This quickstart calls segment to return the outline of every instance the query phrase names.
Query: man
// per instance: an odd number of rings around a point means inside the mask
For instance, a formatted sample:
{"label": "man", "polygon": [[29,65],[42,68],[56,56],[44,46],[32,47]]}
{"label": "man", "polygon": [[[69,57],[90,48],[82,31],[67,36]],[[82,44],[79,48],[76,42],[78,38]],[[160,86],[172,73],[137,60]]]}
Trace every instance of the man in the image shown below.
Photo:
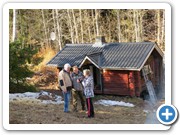
{"label": "man", "polygon": [[83,73],[80,71],[79,70],[77,66],[73,66],[73,71],[71,75],[72,80],[73,84],[72,94],[73,98],[73,111],[76,112],[78,111],[77,106],[77,101],[78,95],[81,101],[82,110],[85,110],[85,101],[83,97],[83,87],[81,83],[84,78]]}
{"label": "man", "polygon": [[70,75],[70,67],[71,69],[70,63],[69,65],[68,63],[64,65],[64,69],[60,71],[59,76],[59,84],[63,94],[64,98],[64,112],[67,113],[69,112],[69,104],[71,95],[72,85],[72,81]]}

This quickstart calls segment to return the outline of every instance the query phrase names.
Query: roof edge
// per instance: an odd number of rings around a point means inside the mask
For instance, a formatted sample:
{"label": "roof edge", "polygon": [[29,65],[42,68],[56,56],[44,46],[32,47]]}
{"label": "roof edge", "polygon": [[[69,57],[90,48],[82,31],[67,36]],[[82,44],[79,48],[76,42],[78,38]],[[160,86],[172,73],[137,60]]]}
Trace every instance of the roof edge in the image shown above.
{"label": "roof edge", "polygon": [[155,48],[156,44],[154,44],[154,45],[149,53],[146,57],[142,64],[141,65],[139,69],[141,70],[149,57]]}
{"label": "roof edge", "polygon": [[153,48],[151,50],[142,64],[139,69],[141,70],[149,57],[153,51],[155,49],[156,49],[158,53],[159,53],[162,58],[164,57],[164,53],[163,53],[157,44],[158,43],[155,43]]}
{"label": "roof edge", "polygon": [[140,71],[140,68],[126,68],[112,67],[101,67],[101,69],[110,70],[122,70],[135,71]]}
{"label": "roof edge", "polygon": [[164,57],[164,53],[163,52],[155,42],[155,48],[161,56],[162,57]]}
{"label": "roof edge", "polygon": [[94,44],[90,43],[83,43],[79,44],[65,44],[65,46],[84,46],[82,45],[88,46],[86,45],[92,46]]}
{"label": "roof edge", "polygon": [[79,66],[80,69],[85,61],[86,60],[88,60],[94,65],[98,68],[100,68],[94,61],[93,63],[93,59],[92,61],[88,56],[85,56],[85,57]]}
{"label": "roof edge", "polygon": [[46,66],[58,67],[58,65],[56,64],[49,64]]}

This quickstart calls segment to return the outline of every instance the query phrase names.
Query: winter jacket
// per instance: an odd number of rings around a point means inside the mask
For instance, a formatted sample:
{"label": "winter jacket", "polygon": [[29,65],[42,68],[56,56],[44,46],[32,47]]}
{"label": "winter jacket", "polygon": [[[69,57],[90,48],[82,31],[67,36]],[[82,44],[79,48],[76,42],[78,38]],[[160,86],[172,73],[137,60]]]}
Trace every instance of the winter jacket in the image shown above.
{"label": "winter jacket", "polygon": [[93,78],[94,77],[90,76],[86,78],[84,78],[84,80],[82,82],[84,89],[84,94],[86,98],[89,98],[94,97],[94,85]]}
{"label": "winter jacket", "polygon": [[[83,87],[81,83],[84,78],[83,73],[80,71],[78,71],[78,74],[77,74],[73,72],[71,75],[72,82],[73,84],[73,88],[78,91],[82,91],[83,89]],[[78,83],[77,80],[81,81]]]}
{"label": "winter jacket", "polygon": [[70,88],[72,88],[72,81],[70,76],[68,72],[64,70],[61,70],[59,74],[59,83],[61,90],[65,91],[66,90]]}

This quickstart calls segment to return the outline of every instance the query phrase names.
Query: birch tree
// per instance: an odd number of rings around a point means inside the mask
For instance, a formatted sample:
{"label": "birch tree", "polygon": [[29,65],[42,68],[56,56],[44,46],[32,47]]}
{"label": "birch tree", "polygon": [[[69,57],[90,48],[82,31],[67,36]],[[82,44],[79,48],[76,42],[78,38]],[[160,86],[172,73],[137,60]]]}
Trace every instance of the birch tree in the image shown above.
{"label": "birch tree", "polygon": [[72,24],[71,20],[72,20],[70,13],[70,11],[71,10],[67,9],[68,18],[69,26],[70,26],[70,30],[71,40],[72,44],[74,44],[74,39],[73,36],[74,38],[74,33]]}
{"label": "birch tree", "polygon": [[57,33],[58,37],[58,42],[60,50],[62,50],[61,37],[61,32],[59,22],[58,9],[55,9],[56,16],[57,30],[58,35]]}
{"label": "birch tree", "polygon": [[94,31],[93,35],[96,35],[96,28],[95,23],[94,19],[95,21],[94,13],[94,9],[92,9],[91,12],[92,17],[92,21],[93,33]]}
{"label": "birch tree", "polygon": [[10,21],[9,25],[10,31],[9,35],[11,40],[12,41],[17,38],[23,41],[22,42],[32,46],[37,45],[43,47],[44,43],[46,43],[46,45],[50,45],[49,35],[53,30],[56,35],[57,46],[61,49],[64,44],[71,42],[72,44],[77,43],[93,43],[96,36],[102,35],[105,36],[107,42],[140,42],[144,40],[157,41],[161,48],[164,48],[165,32],[164,28],[165,23],[165,19],[164,10],[150,10],[152,9],[141,10],[133,9],[135,10],[123,9],[116,10],[108,9],[73,9],[41,9],[37,10],[33,9],[27,10],[21,9],[15,10],[10,10],[9,14],[10,16]]}
{"label": "birch tree", "polygon": [[161,29],[161,25],[160,14],[160,10],[155,11],[157,12],[157,40],[158,46],[160,43],[160,37]]}
{"label": "birch tree", "polygon": [[120,43],[121,41],[121,33],[120,20],[120,16],[119,12],[120,12],[117,8],[117,17],[118,27],[117,25],[118,31],[118,39]]}
{"label": "birch tree", "polygon": [[139,31],[140,35],[139,33],[140,39],[140,41],[144,40],[143,31],[143,20],[144,10],[140,10],[139,15],[139,27],[140,31],[139,29],[140,33]]}
{"label": "birch tree", "polygon": [[76,43],[79,43],[79,39],[77,25],[76,20],[73,8],[72,11],[74,25],[76,36]]}
{"label": "birch tree", "polygon": [[135,36],[135,41],[138,42],[138,29],[136,19],[137,18],[135,9],[133,9],[133,20],[134,24]]}
{"label": "birch tree", "polygon": [[162,23],[161,36],[162,34],[161,39],[162,43],[161,47],[164,51],[165,48],[164,45],[165,39],[164,41],[165,33],[165,13],[163,9],[162,13],[163,11],[162,19]]}
{"label": "birch tree", "polygon": [[135,40],[136,42],[140,42],[141,40],[141,34],[142,30],[141,29],[142,27],[140,23],[141,23],[140,20],[140,16],[139,18],[140,11],[138,10],[133,9],[133,20],[134,24],[135,36],[136,37]]}
{"label": "birch tree", "polygon": [[95,9],[95,16],[96,20],[95,18],[96,23],[95,21],[96,25],[96,35],[99,36],[99,29],[98,18],[99,14],[98,16],[98,11],[99,10]]}
{"label": "birch tree", "polygon": [[84,43],[83,38],[83,32],[84,34],[83,30],[82,17],[82,13],[80,8],[79,10],[80,21],[81,29],[81,43]]}
{"label": "birch tree", "polygon": [[45,35],[45,40],[48,46],[49,46],[49,41],[47,32],[47,28],[44,15],[44,10],[42,8],[41,12],[42,14],[43,24]]}
{"label": "birch tree", "polygon": [[55,35],[57,32],[56,25],[55,12],[54,14],[55,10],[54,12],[55,9],[52,9],[53,22],[54,29]]}
{"label": "birch tree", "polygon": [[12,38],[12,42],[14,42],[16,37],[16,9],[13,9],[13,27]]}

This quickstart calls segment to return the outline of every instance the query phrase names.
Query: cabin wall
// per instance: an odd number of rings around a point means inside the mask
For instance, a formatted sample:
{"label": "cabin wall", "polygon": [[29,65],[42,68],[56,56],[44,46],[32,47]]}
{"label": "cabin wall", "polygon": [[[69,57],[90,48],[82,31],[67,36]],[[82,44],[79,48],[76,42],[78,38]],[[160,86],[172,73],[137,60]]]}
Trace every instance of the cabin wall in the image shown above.
{"label": "cabin wall", "polygon": [[[144,90],[147,90],[143,75],[141,71],[136,71],[118,70],[103,70],[101,74],[102,74],[102,79],[103,89],[101,92],[99,89],[98,93],[116,95],[122,95],[135,96],[139,97]],[[159,93],[162,86],[161,87],[162,73],[162,58],[156,50],[154,50],[147,60],[145,64],[143,65],[150,65],[150,66],[152,70],[153,74],[148,75],[150,80],[151,80],[155,89],[156,94],[158,94]]]}
{"label": "cabin wall", "polygon": [[139,71],[135,71],[117,70],[111,70],[107,71],[104,71],[103,74],[103,90],[104,94],[121,95],[125,95],[133,97],[135,96],[139,97],[142,90],[141,81],[141,75]]}
{"label": "cabin wall", "polygon": [[135,95],[138,97],[140,97],[140,94],[142,91],[141,76],[141,72],[139,71],[134,71],[135,87]]}
{"label": "cabin wall", "polygon": [[121,95],[127,95],[131,94],[129,92],[129,88],[128,83],[129,85],[128,75],[128,71],[124,71],[112,70],[104,70],[103,73],[102,78],[103,76],[103,93],[106,94]]}
{"label": "cabin wall", "polygon": [[134,71],[129,71],[128,76],[128,80],[129,80],[128,84],[129,88],[129,95],[133,97],[135,96],[135,76]]}
{"label": "cabin wall", "polygon": [[[158,91],[159,91],[162,78],[161,79],[162,74],[161,76],[162,72],[162,58],[156,50],[154,50],[150,56],[147,61],[144,65],[150,65],[151,68],[153,73],[148,75],[149,78],[152,82],[155,89],[155,92],[158,93]],[[145,90],[147,90],[144,79],[142,74],[141,72],[141,77],[142,91]]]}

